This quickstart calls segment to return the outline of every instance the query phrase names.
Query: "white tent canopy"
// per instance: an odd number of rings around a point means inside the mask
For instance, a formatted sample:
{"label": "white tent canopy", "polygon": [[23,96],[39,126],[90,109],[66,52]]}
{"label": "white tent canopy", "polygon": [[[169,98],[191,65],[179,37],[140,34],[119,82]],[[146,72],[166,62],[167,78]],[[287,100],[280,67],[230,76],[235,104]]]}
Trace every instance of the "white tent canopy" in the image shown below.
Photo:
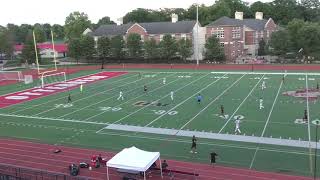
{"label": "white tent canopy", "polygon": [[[160,153],[158,152],[150,152],[141,150],[133,146],[133,147],[124,149],[116,155],[106,163],[107,169],[108,171],[108,167],[113,167],[113,168],[129,170],[131,171],[144,172],[149,169],[152,164],[158,159],[159,159],[160,163],[160,169],[161,167]],[[109,173],[108,175],[108,180],[109,178]]]}

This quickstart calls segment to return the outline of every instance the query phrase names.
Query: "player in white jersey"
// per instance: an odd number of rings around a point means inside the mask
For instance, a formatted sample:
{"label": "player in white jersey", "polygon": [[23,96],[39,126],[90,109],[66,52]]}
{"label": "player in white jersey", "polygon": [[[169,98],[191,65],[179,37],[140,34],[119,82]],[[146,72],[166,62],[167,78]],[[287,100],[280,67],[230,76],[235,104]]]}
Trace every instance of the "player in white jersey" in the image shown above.
{"label": "player in white jersey", "polygon": [[238,116],[237,119],[235,121],[235,131],[236,135],[238,132],[241,133],[240,128],[240,120]]}
{"label": "player in white jersey", "polygon": [[166,78],[163,78],[163,83],[165,86],[166,82]]}
{"label": "player in white jersey", "polygon": [[170,93],[171,98],[172,102],[174,99],[173,98],[174,92],[172,90]]}
{"label": "player in white jersey", "polygon": [[80,84],[80,91],[82,94],[83,90],[83,84]]}
{"label": "player in white jersey", "polygon": [[118,96],[117,100],[121,100],[119,99],[124,100],[123,93],[121,90],[119,93],[119,98]]}
{"label": "player in white jersey", "polygon": [[262,90],[266,89],[266,85],[265,81],[263,81],[261,86]]}
{"label": "player in white jersey", "polygon": [[259,106],[260,110],[264,108],[263,103],[263,99],[261,97],[259,100]]}

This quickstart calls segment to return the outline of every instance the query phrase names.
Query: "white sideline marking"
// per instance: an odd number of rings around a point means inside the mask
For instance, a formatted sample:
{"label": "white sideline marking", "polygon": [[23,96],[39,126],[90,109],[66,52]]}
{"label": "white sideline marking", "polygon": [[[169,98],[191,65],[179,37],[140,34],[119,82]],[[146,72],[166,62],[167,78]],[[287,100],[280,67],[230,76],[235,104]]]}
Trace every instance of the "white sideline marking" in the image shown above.
{"label": "white sideline marking", "polygon": [[[220,79],[217,79],[214,81],[210,83],[206,86],[195,93],[188,98],[178,104],[172,108],[156,118],[146,125],[144,126],[146,127],[152,124],[159,119],[165,115],[166,115],[170,112],[184,103],[188,100],[192,98],[194,98],[194,96],[198,94],[204,90],[206,89],[213,84],[214,84],[223,78],[219,78]],[[222,76],[224,77],[226,75],[228,75],[226,74],[224,75]]]}
{"label": "white sideline marking", "polygon": [[[154,89],[151,91],[149,92],[153,92],[166,86],[179,80],[181,79],[176,78],[178,79],[174,79],[176,80],[169,82],[171,83],[166,83],[166,84]],[[138,98],[142,96],[144,96],[144,94],[143,94],[141,95],[140,95],[132,99],[128,99],[128,100],[114,107],[114,108],[117,107],[118,107],[129,102],[130,101]],[[105,113],[106,112],[108,111],[104,111],[102,112],[101,112],[97,114],[86,119],[84,120],[86,121],[100,115]],[[167,77],[169,77],[168,75]]]}
{"label": "white sideline marking", "polygon": [[[65,99],[67,97],[60,97],[62,98],[58,98],[50,101],[46,101],[46,102],[34,105],[31,105],[31,107],[29,107],[17,110],[18,111],[13,111],[12,114],[14,114],[18,112],[34,108],[34,107],[41,106],[41,105],[49,103],[54,102],[61,99]],[[122,79],[117,80],[107,85],[111,85],[120,81],[130,78],[134,77],[136,76],[128,76],[130,77],[126,77]],[[108,90],[96,93],[90,96],[90,97],[96,95],[104,93],[109,91],[112,89],[108,89]],[[128,75],[127,74],[123,74],[115,77],[119,77],[124,75]],[[82,93],[80,92],[76,93],[75,94],[75,95],[80,94]],[[130,83],[126,83],[124,84],[129,84],[133,82],[128,82]],[[101,84],[101,86],[105,86],[105,84]],[[92,89],[97,87],[95,86],[93,87],[92,88]],[[66,92],[66,90],[64,91],[60,91],[62,92]],[[83,99],[83,98],[79,99],[76,101]],[[87,88],[90,89],[91,89],[91,87]],[[78,78],[74,78],[72,79],[76,79]],[[100,85],[97,86],[100,87]],[[99,73],[94,73],[97,74]],[[92,83],[93,84],[96,82]],[[97,82],[99,82],[98,80]]]}
{"label": "white sideline marking", "polygon": [[222,131],[227,125],[230,121],[240,108],[247,99],[252,93],[256,88],[260,82],[260,81],[264,79],[265,73],[251,90],[247,96],[245,98],[240,104],[236,110],[234,112],[229,118],[225,124],[223,126],[218,133],[220,134]]}
{"label": "white sideline marking", "polygon": [[54,121],[71,122],[82,123],[87,124],[104,125],[108,125],[108,123],[91,122],[87,121],[73,120],[65,119],[51,118],[43,117],[29,116],[21,115],[5,114],[0,114],[0,116],[9,117],[28,118],[26,119],[36,119],[47,120]]}
{"label": "white sideline marking", "polygon": [[181,127],[178,129],[181,130],[191,122],[200,114],[205,110],[213,103],[217,100],[231,88],[245,76],[245,74],[243,75],[238,79],[230,86],[226,89],[218,96],[212,101],[204,108],[193,117],[186,123]]}

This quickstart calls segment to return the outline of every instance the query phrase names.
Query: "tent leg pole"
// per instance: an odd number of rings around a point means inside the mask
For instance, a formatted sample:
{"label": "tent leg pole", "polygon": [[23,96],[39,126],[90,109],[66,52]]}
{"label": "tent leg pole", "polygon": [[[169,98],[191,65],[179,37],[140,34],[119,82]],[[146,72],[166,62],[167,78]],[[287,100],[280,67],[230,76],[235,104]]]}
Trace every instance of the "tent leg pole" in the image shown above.
{"label": "tent leg pole", "polygon": [[146,172],[144,170],[144,180],[146,180]]}
{"label": "tent leg pole", "polygon": [[109,176],[108,165],[107,168],[107,180],[109,180]]}
{"label": "tent leg pole", "polygon": [[162,165],[160,157],[159,158],[159,164],[160,168],[161,178],[163,179]]}

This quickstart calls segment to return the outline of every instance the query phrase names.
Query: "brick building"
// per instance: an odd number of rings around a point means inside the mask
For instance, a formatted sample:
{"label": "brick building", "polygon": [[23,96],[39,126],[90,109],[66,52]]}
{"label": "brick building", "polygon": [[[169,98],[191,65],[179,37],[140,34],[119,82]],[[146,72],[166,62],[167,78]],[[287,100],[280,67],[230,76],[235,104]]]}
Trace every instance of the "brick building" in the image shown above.
{"label": "brick building", "polygon": [[277,30],[277,26],[271,18],[267,20],[263,18],[263,12],[256,12],[255,19],[243,19],[243,12],[235,12],[235,18],[223,17],[220,18],[206,26],[206,38],[207,38],[213,35],[219,38],[221,46],[223,46],[227,61],[228,62],[235,62],[236,59],[245,56],[257,56],[257,53],[259,45],[259,41],[263,38],[266,42],[270,40],[271,33]]}
{"label": "brick building", "polygon": [[[135,33],[141,36],[142,41],[148,40],[152,38],[159,42],[160,42],[165,34],[169,34],[177,40],[183,38],[187,39],[191,39],[193,43],[193,51],[194,53],[190,59],[195,59],[198,57],[201,61],[202,57],[202,52],[201,50],[205,40],[205,28],[197,25],[199,24],[195,21],[178,21],[178,16],[173,14],[171,22],[161,22],[139,23],[132,23],[117,25],[105,25],[101,26],[94,31],[87,34],[94,36],[96,42],[100,36],[106,36],[111,37],[119,35],[126,39],[130,33]],[[196,36],[198,31],[198,37]],[[199,41],[195,41],[196,38]]]}

